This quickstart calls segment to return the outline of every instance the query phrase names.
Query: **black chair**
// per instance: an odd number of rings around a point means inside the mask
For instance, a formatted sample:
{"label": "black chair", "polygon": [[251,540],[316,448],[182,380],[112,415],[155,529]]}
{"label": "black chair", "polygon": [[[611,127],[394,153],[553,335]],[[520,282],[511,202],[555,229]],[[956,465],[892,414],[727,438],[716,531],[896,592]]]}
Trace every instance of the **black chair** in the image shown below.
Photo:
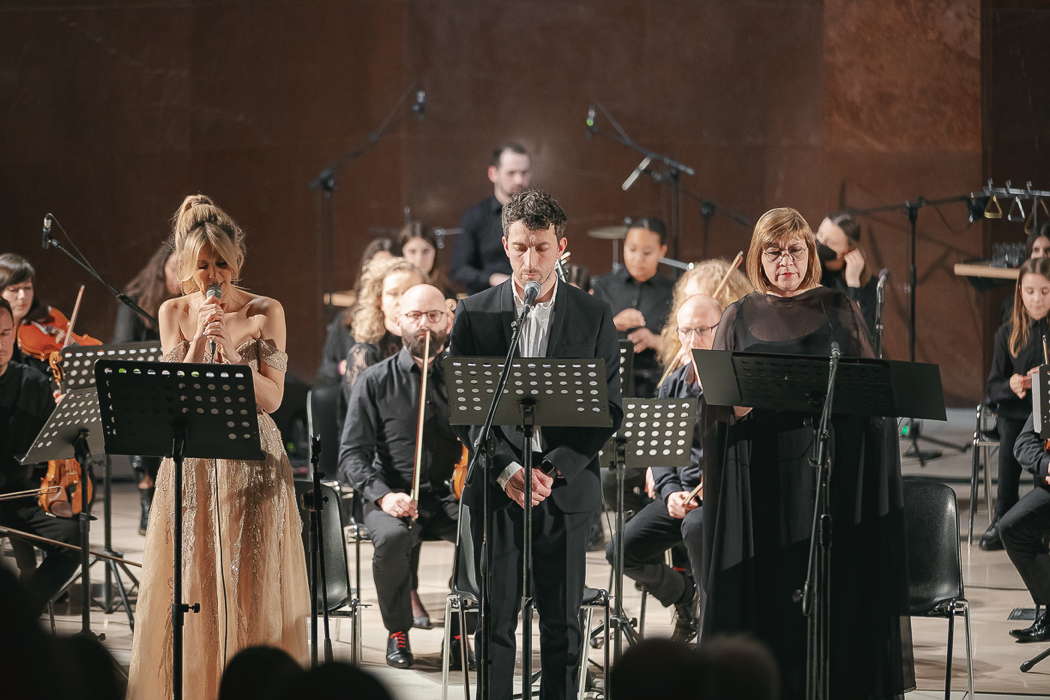
{"label": "black chair", "polygon": [[321,449],[319,457],[319,470],[333,480],[337,476],[341,430],[338,419],[338,408],[341,395],[341,386],[337,384],[315,386],[308,394],[307,404],[308,410],[307,418],[309,435],[319,435],[321,442]]}
{"label": "black chair", "polygon": [[[328,611],[330,617],[349,618],[351,623],[351,663],[359,663],[361,656],[361,609],[368,606],[360,601],[360,589],[351,587],[347,558],[343,519],[340,507],[340,491],[337,483],[325,481],[321,485],[321,492],[325,501],[322,511],[321,526],[325,559],[324,584],[327,593]],[[305,508],[304,496],[312,490],[312,481],[295,479],[296,499],[303,525],[302,535],[309,571],[310,555],[310,511]],[[318,611],[323,610],[324,600],[319,589],[317,599]]]}
{"label": "black chair", "polygon": [[970,618],[968,601],[965,596],[960,560],[959,520],[955,492],[945,484],[925,478],[905,478],[903,488],[908,543],[909,589],[909,611],[911,616],[947,618],[948,624],[945,699],[950,698],[954,634],[954,620],[957,615],[963,615],[965,626],[969,698],[973,698],[974,691]]}

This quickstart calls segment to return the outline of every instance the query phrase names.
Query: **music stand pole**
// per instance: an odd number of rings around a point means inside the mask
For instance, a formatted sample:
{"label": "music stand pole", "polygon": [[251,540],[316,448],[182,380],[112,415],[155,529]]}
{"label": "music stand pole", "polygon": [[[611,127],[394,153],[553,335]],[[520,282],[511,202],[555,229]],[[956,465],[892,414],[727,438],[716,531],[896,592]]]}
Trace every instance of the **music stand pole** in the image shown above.
{"label": "music stand pole", "polygon": [[318,626],[317,619],[318,595],[320,595],[324,630],[324,658],[326,664],[333,661],[333,651],[330,633],[329,609],[327,590],[327,580],[322,523],[322,510],[327,499],[321,494],[321,478],[325,475],[317,469],[321,450],[320,435],[312,436],[313,443],[311,455],[312,495],[306,502],[310,512],[310,539],[311,555],[310,566],[311,588],[311,665],[317,667]]}
{"label": "music stand pole", "polygon": [[522,560],[522,596],[521,601],[522,629],[522,700],[532,700],[532,609],[533,605],[532,578],[532,517],[533,513],[532,496],[532,469],[533,457],[532,453],[535,416],[535,398],[525,397],[520,400],[524,438],[522,451],[523,465],[524,500]]}

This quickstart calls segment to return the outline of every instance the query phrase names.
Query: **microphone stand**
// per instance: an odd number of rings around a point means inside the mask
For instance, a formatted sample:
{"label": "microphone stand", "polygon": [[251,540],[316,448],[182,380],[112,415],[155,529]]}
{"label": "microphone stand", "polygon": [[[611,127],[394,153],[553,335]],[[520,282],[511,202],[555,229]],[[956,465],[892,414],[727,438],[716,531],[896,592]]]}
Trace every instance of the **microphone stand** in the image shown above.
{"label": "microphone stand", "polygon": [[876,288],[876,301],[874,323],[875,338],[874,339],[874,346],[875,356],[880,359],[883,357],[883,334],[884,330],[883,315],[883,310],[885,298],[884,286],[887,275],[887,271],[885,269],[880,272]]}
{"label": "microphone stand", "polygon": [[[487,700],[491,695],[490,648],[491,630],[489,577],[492,563],[492,552],[490,540],[492,521],[492,512],[490,500],[490,488],[492,484],[492,459],[494,452],[492,429],[494,418],[508,380],[512,362],[517,352],[524,323],[532,307],[527,304],[512,325],[512,336],[496,387],[483,424],[474,445],[474,455],[468,468],[466,483],[470,483],[479,467],[483,473],[482,506],[482,543],[481,560],[483,564],[479,573],[479,640],[477,652],[478,660],[478,700]],[[524,479],[526,505],[531,502],[531,474],[526,473]],[[530,687],[531,679],[523,677],[523,692]],[[478,467],[479,461],[484,461],[485,466]],[[526,635],[531,630],[523,630]]]}
{"label": "microphone stand", "polygon": [[67,248],[57,239],[51,236],[49,232],[45,232],[43,240],[43,246],[45,250],[55,248],[64,254],[85,271],[94,279],[109,291],[112,296],[146,321],[157,327],[157,319],[143,309],[125,293],[118,290],[106,281],[87,259],[75,244],[58,219],[51,214],[47,215],[56,223],[68,239],[75,253]]}
{"label": "microphone stand", "polygon": [[695,169],[669,156],[647,149],[634,141],[603,105],[594,102],[595,106],[615,128],[615,134],[606,133],[597,128],[588,117],[587,126],[588,133],[606,136],[612,140],[636,151],[652,163],[660,163],[666,169],[662,172],[655,172],[647,167],[642,167],[640,172],[645,172],[657,182],[665,182],[670,185],[671,199],[670,238],[670,252],[672,258],[678,258],[678,246],[681,228],[680,202],[681,194],[680,174],[695,175]]}
{"label": "microphone stand", "polygon": [[324,299],[332,284],[332,248],[334,232],[334,221],[332,200],[336,187],[336,175],[344,166],[369,152],[389,130],[406,101],[417,89],[417,83],[412,83],[402,94],[393,108],[373,131],[369,132],[364,143],[355,148],[340,155],[319,173],[317,177],[308,183],[309,189],[320,191],[318,238],[318,258],[320,293],[320,299]]}

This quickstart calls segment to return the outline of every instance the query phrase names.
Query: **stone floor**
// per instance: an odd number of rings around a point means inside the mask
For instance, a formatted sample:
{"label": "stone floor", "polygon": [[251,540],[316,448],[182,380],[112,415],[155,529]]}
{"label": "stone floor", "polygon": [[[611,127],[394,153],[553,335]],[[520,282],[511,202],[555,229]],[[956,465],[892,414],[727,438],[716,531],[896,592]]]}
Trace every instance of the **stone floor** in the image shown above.
{"label": "stone floor", "polygon": [[[1020,663],[1043,648],[1039,645],[1018,645],[1007,634],[1008,629],[1024,625],[1007,619],[1012,609],[1033,606],[1015,571],[1003,552],[986,552],[965,545],[969,497],[970,454],[945,449],[945,455],[921,468],[916,459],[904,459],[904,473],[943,478],[957,488],[964,539],[962,545],[964,576],[972,609],[973,659],[976,688],[981,698],[1003,698],[1050,694],[1050,658],[1026,674],[1017,670]],[[374,605],[364,612],[364,666],[379,675],[399,698],[439,698],[441,693],[440,652],[442,629],[412,631],[411,639],[418,663],[409,672],[390,669],[383,663],[385,638],[377,609],[374,585],[368,567],[370,547],[363,546],[363,598]],[[914,619],[912,625],[919,690],[908,695],[909,700],[942,697],[946,649],[946,622],[933,619]],[[436,622],[440,625],[453,550],[448,543],[425,543],[420,564],[420,594]],[[114,484],[112,531],[114,546],[132,560],[141,561],[143,539],[136,533],[138,500],[131,482],[124,481]],[[123,665],[128,663],[131,639],[126,617],[118,611],[112,614],[92,612],[93,631],[106,634],[105,642]],[[928,434],[961,445],[968,441],[972,428],[973,412],[953,411],[948,424],[925,423]],[[953,689],[965,690],[965,639],[961,619],[956,627],[955,660],[953,668]],[[609,568],[600,552],[588,555],[588,584],[597,587],[608,587]],[[646,632],[651,635],[668,634],[672,626],[668,610],[650,606]],[[336,658],[349,658],[349,622],[334,620],[332,628]],[[76,609],[59,609],[56,624],[61,631],[77,631],[81,623]],[[640,594],[628,585],[624,606],[632,616],[639,612]],[[988,523],[982,495],[975,531],[979,534]],[[452,698],[462,698],[462,685],[454,684],[450,691]],[[101,522],[92,532],[92,541],[102,542]],[[96,566],[92,574],[97,587],[102,575],[102,567]],[[600,661],[601,651],[592,651],[592,659]]]}

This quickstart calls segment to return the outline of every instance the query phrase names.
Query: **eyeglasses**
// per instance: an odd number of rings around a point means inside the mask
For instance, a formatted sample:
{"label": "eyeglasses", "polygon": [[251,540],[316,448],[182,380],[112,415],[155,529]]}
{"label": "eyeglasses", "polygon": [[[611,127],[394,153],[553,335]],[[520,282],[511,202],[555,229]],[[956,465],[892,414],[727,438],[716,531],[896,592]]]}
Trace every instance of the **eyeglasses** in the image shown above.
{"label": "eyeglasses", "polygon": [[697,334],[699,337],[703,337],[708,334],[713,334],[719,324],[715,324],[708,327],[685,328],[683,327],[678,328],[678,335],[682,338],[688,340],[693,334]]}
{"label": "eyeglasses", "polygon": [[785,256],[790,256],[796,261],[800,261],[806,258],[809,249],[804,245],[793,245],[786,249],[772,248],[765,249],[762,254],[765,260],[769,262],[777,262]]}
{"label": "eyeglasses", "polygon": [[403,315],[407,320],[417,324],[424,315],[429,323],[438,323],[443,320],[448,312],[444,310],[431,310],[426,312],[416,311],[405,312]]}

